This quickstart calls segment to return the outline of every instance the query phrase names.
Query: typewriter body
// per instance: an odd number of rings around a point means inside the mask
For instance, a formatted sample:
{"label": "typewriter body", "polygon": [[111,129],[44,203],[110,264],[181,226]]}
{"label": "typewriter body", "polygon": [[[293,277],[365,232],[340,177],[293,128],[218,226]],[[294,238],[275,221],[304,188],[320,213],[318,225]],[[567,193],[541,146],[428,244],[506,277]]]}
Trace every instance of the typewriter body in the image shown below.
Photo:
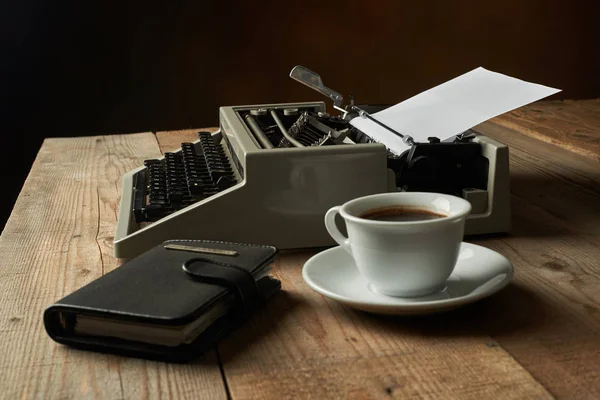
{"label": "typewriter body", "polygon": [[472,210],[465,227],[466,235],[505,232],[510,228],[508,147],[485,136],[485,132],[474,130],[442,142],[432,137],[428,143],[416,143],[404,154],[396,154],[349,124],[350,119],[361,117],[347,109],[340,115],[328,115],[325,102],[308,102],[224,107],[219,110],[220,129],[215,133],[199,132],[198,141],[183,143],[180,149],[155,160],[147,160],[144,165],[123,175],[122,195],[114,242],[114,255],[120,258],[131,258],[169,239],[203,239],[274,245],[281,249],[320,247],[336,244],[324,228],[323,217],[329,208],[360,196],[393,191],[432,191],[460,196],[471,202]]}

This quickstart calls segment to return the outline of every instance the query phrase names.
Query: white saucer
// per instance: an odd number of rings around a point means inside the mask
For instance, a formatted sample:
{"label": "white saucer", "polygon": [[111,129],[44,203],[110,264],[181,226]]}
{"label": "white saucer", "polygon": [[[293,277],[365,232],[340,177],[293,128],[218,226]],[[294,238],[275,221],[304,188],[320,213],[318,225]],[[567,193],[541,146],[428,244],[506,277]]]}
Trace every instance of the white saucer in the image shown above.
{"label": "white saucer", "polygon": [[324,296],[354,308],[373,313],[403,315],[425,314],[444,311],[475,302],[496,293],[510,282],[513,276],[513,266],[505,257],[496,252],[481,246],[463,242],[457,264],[444,289],[431,295],[413,298],[394,297],[382,295],[371,290],[367,281],[359,272],[352,257],[342,248],[338,246],[319,253],[308,260],[303,267],[303,278],[310,287]]}

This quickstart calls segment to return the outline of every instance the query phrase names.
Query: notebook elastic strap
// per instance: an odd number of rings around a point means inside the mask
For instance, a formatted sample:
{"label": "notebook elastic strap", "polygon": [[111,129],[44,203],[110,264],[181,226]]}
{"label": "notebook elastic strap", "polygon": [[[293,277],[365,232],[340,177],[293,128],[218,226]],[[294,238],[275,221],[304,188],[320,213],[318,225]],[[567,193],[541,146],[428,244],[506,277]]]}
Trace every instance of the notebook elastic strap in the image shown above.
{"label": "notebook elastic strap", "polygon": [[244,316],[258,299],[259,293],[255,280],[251,273],[247,270],[237,266],[203,258],[192,258],[183,263],[182,267],[184,271],[195,279],[202,282],[226,287],[235,293],[237,299],[240,304],[240,309]]}

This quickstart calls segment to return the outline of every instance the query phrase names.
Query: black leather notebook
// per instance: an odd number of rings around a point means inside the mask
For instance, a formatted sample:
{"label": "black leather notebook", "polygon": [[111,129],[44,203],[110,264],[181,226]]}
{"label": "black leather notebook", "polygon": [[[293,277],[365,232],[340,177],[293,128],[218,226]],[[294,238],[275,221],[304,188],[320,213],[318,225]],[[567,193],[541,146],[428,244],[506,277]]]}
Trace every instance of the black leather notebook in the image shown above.
{"label": "black leather notebook", "polygon": [[197,357],[243,321],[246,316],[254,309],[281,289],[281,283],[267,274],[278,250],[274,247],[210,241],[174,240],[165,242],[129,261],[50,306],[44,311],[44,323],[47,333],[56,342],[78,348],[148,358],[176,361],[186,361]]}

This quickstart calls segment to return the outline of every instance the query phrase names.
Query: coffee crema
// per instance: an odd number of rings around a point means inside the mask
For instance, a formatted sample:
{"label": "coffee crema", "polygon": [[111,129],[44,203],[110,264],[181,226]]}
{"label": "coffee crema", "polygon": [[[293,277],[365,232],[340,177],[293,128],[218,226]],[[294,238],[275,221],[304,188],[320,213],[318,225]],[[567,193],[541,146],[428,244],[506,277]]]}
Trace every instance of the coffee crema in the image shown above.
{"label": "coffee crema", "polygon": [[422,221],[443,218],[447,217],[447,215],[439,213],[426,209],[397,206],[388,206],[390,207],[385,207],[369,210],[359,215],[360,218],[379,221],[404,222]]}

